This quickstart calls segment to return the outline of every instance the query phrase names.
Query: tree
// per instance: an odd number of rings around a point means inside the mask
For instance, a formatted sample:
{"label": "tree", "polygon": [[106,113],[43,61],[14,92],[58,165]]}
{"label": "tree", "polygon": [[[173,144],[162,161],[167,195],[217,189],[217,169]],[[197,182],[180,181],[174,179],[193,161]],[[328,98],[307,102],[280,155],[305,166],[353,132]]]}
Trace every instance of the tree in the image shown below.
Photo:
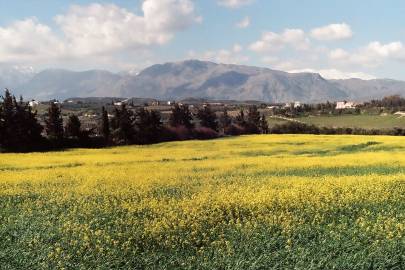
{"label": "tree", "polygon": [[260,132],[259,126],[260,128],[260,122],[261,118],[260,113],[257,108],[257,106],[252,106],[250,107],[249,108],[247,118],[247,123],[246,127],[248,132],[251,133],[256,134]]}
{"label": "tree", "polygon": [[65,132],[68,137],[76,138],[76,139],[80,138],[82,134],[81,127],[81,123],[79,119],[76,115],[73,114],[69,116],[68,121],[66,125]]}
{"label": "tree", "polygon": [[125,104],[122,104],[120,109],[116,108],[115,113],[115,115],[112,122],[112,125],[114,129],[113,133],[114,137],[118,144],[129,144],[133,142],[135,133],[134,126],[134,117],[133,112],[127,109]]}
{"label": "tree", "polygon": [[160,139],[161,139],[161,133],[163,128],[163,124],[161,118],[161,116],[159,112],[155,110],[151,110],[153,111],[150,111],[149,116],[150,121],[149,122],[149,130],[150,134],[151,142],[155,143],[156,142]]}
{"label": "tree", "polygon": [[193,118],[188,106],[187,105],[183,105],[175,104],[172,110],[172,112],[170,116],[169,123],[171,126],[176,127],[183,126],[189,129],[193,128],[194,126],[192,122]]}
{"label": "tree", "polygon": [[0,119],[1,127],[0,125],[1,130],[0,137],[0,144],[4,146],[10,145],[10,144],[9,140],[13,138],[14,137],[13,132],[14,123],[13,118],[14,113],[13,98],[9,90],[7,89],[6,88],[4,96],[2,96],[1,109]]}
{"label": "tree", "polygon": [[110,125],[108,115],[108,113],[104,106],[102,108],[102,113],[101,126],[100,128],[102,136],[103,136],[106,141],[109,141],[111,133],[110,130]]}
{"label": "tree", "polygon": [[149,111],[143,108],[137,109],[136,116],[135,124],[136,130],[136,143],[142,144],[155,143],[159,141],[162,129],[162,123],[160,114],[156,111]]}
{"label": "tree", "polygon": [[37,120],[36,116],[36,112],[32,112],[31,107],[25,102],[21,96],[19,102],[16,101],[15,97],[13,97],[13,103],[15,110],[14,121],[14,135],[12,136],[16,138],[16,147],[21,146],[22,149],[27,148],[31,148],[39,145],[42,140],[42,135],[41,135],[43,128]]}
{"label": "tree", "polygon": [[197,117],[200,121],[200,124],[201,126],[209,128],[215,131],[218,131],[218,119],[215,113],[215,112],[212,111],[210,106],[204,106],[203,108],[198,110]]}
{"label": "tree", "polygon": [[111,118],[110,126],[113,131],[117,130],[119,127],[119,120],[121,116],[120,117],[121,112],[120,114],[120,109],[116,107],[114,109],[114,115],[112,119]]}
{"label": "tree", "polygon": [[239,114],[237,115],[235,120],[236,124],[240,126],[241,127],[245,127],[246,125],[246,121],[244,112],[243,108],[241,108]]}
{"label": "tree", "polygon": [[32,112],[31,108],[23,100],[21,96],[18,102],[15,97],[11,95],[10,91],[6,89],[5,93],[0,104],[0,145],[6,149],[16,151],[28,151],[34,147],[38,147],[42,141],[42,127],[38,122],[36,118],[36,112]]}
{"label": "tree", "polygon": [[260,119],[260,130],[262,134],[268,134],[269,132],[269,128],[267,119],[263,113]]}
{"label": "tree", "polygon": [[63,120],[60,107],[54,102],[53,101],[48,109],[48,114],[46,119],[45,120],[46,127],[45,127],[48,137],[52,140],[60,141],[63,139],[64,133],[63,124]]}
{"label": "tree", "polygon": [[219,121],[220,123],[221,128],[224,134],[226,134],[228,130],[232,123],[232,119],[229,115],[226,107],[225,107]]}

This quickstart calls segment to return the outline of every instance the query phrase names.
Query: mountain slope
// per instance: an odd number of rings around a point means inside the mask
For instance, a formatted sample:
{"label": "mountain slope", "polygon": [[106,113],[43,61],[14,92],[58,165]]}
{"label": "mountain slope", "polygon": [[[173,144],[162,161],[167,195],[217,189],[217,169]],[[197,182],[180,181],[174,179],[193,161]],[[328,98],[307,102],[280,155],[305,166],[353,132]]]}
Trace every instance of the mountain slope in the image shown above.
{"label": "mountain slope", "polygon": [[331,81],[338,87],[347,93],[348,93],[350,99],[358,101],[362,101],[374,99],[380,99],[385,96],[394,95],[405,95],[405,82],[401,81],[385,79],[368,80],[352,79],[346,80],[335,80]]}
{"label": "mountain slope", "polygon": [[363,101],[395,94],[405,95],[405,82],[392,80],[372,80],[366,81],[358,79],[340,80],[327,80],[315,73],[289,73],[265,68],[236,65],[230,65],[194,60],[154,65],[145,69],[137,74],[131,73],[121,73],[117,74],[106,71],[98,70],[79,72],[57,69],[46,70],[36,74],[26,74],[13,70],[0,70],[0,87],[7,87],[13,89],[14,94],[22,94],[27,98],[35,98],[44,100],[52,98],[63,99],[74,97],[104,96],[170,99],[200,98],[230,100],[255,100],[269,102],[289,102],[293,101],[310,102],[336,101],[345,99]]}
{"label": "mountain slope", "polygon": [[35,74],[33,70],[30,68],[11,67],[6,65],[0,65],[0,87],[5,88],[15,88],[20,86],[28,82],[33,78]]}
{"label": "mountain slope", "polygon": [[105,71],[94,70],[82,72],[76,72],[58,69],[49,69],[36,74],[32,79],[18,88],[17,90],[28,97],[34,97],[40,99],[45,99],[54,98],[63,99],[75,96],[81,97],[88,96],[115,96],[120,94],[115,91],[115,87],[121,76]]}
{"label": "mountain slope", "polygon": [[243,66],[218,64],[193,60],[176,63],[169,63],[161,65],[155,65],[144,70],[136,76],[123,78],[120,82],[123,96],[130,96],[174,99],[191,97],[200,98],[245,100],[260,100],[270,102],[278,102],[298,100],[305,102],[312,102],[326,100],[334,100],[346,98],[347,94],[332,83],[324,79],[320,75],[308,73],[294,74],[262,68]]}

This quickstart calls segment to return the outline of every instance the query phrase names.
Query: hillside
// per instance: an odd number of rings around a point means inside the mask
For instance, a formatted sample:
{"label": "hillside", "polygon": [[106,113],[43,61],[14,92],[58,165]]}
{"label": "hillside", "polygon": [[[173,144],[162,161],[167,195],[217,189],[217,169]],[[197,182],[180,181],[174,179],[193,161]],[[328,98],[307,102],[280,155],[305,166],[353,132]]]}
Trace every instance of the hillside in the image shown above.
{"label": "hillside", "polygon": [[52,98],[63,99],[74,97],[104,96],[170,99],[201,98],[229,100],[255,100],[269,102],[287,102],[291,101],[312,102],[334,101],[346,99],[363,101],[395,94],[405,95],[405,82],[385,79],[367,81],[358,79],[340,80],[327,80],[315,73],[290,73],[264,68],[245,66],[220,64],[195,60],[153,65],[136,74],[130,73],[116,73],[100,70],[77,72],[59,69],[52,69],[33,74],[19,74],[14,70],[10,78],[10,72],[0,72],[0,87],[7,87],[12,89],[28,98],[48,99]]}

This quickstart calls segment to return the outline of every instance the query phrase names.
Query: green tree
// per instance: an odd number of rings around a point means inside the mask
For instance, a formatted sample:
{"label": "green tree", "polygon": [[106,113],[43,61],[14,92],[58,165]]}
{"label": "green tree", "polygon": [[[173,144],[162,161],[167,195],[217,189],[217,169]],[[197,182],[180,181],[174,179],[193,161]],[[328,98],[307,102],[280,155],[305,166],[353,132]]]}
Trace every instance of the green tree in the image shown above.
{"label": "green tree", "polygon": [[10,142],[13,138],[14,121],[13,120],[14,112],[15,112],[13,104],[13,98],[9,90],[7,89],[6,88],[4,96],[0,97],[2,98],[0,114],[0,126],[1,130],[0,137],[0,142],[3,147],[5,147],[13,143]]}
{"label": "green tree", "polygon": [[123,105],[119,108],[120,109],[116,108],[114,118],[112,122],[114,130],[113,132],[113,136],[117,143],[120,144],[129,144],[133,142],[134,140],[135,131],[134,126],[134,115],[132,111],[128,110],[125,104],[121,104]]}
{"label": "green tree", "polygon": [[260,131],[259,126],[260,128],[260,122],[261,118],[260,113],[258,110],[257,106],[250,106],[248,112],[247,118],[247,122],[246,129],[247,127],[247,132],[255,134],[259,133]]}
{"label": "green tree", "polygon": [[246,122],[245,115],[243,108],[241,108],[238,115],[237,115],[235,120],[236,124],[240,126],[240,127],[244,127],[246,126]]}
{"label": "green tree", "polygon": [[41,135],[43,128],[37,120],[35,111],[34,113],[28,103],[24,102],[21,96],[18,103],[13,96],[13,102],[15,110],[14,121],[14,136],[16,139],[16,145],[20,145],[24,148],[30,148],[38,145],[42,140],[42,135]]}
{"label": "green tree", "polygon": [[72,114],[71,116],[70,114],[65,128],[65,132],[68,137],[75,138],[77,139],[81,137],[82,133],[81,128],[81,123],[77,115]]}
{"label": "green tree", "polygon": [[23,101],[22,96],[18,102],[15,97],[11,95],[10,91],[6,90],[1,102],[0,103],[0,145],[6,149],[16,151],[27,151],[42,144],[42,127],[38,122],[36,116],[36,112],[33,112],[26,102]]}
{"label": "green tree", "polygon": [[48,136],[51,140],[61,141],[63,139],[64,133],[63,124],[63,120],[60,107],[54,102],[53,101],[48,109],[47,117],[45,120],[46,127],[45,128],[46,132]]}
{"label": "green tree", "polygon": [[204,127],[206,127],[216,131],[218,131],[218,119],[215,113],[215,112],[212,111],[210,106],[204,106],[203,108],[198,110],[197,117],[200,121],[200,125]]}
{"label": "green tree", "polygon": [[229,115],[226,107],[225,107],[219,121],[220,123],[221,128],[223,133],[226,134],[228,129],[229,129],[232,124],[232,119]]}
{"label": "green tree", "polygon": [[137,109],[136,116],[135,124],[136,130],[136,143],[142,144],[155,143],[159,141],[163,125],[161,119],[159,112],[153,110],[149,111],[143,108]]}
{"label": "green tree", "polygon": [[260,130],[262,134],[268,134],[269,132],[269,128],[267,119],[265,115],[263,113],[260,119]]}
{"label": "green tree", "polygon": [[103,136],[106,141],[109,141],[111,133],[110,130],[110,125],[108,115],[108,113],[104,106],[102,108],[102,113],[101,126],[100,128],[102,136]]}
{"label": "green tree", "polygon": [[194,126],[192,122],[193,118],[188,106],[187,105],[183,105],[175,104],[172,110],[172,112],[170,116],[169,123],[172,127],[184,126],[189,129],[193,128]]}

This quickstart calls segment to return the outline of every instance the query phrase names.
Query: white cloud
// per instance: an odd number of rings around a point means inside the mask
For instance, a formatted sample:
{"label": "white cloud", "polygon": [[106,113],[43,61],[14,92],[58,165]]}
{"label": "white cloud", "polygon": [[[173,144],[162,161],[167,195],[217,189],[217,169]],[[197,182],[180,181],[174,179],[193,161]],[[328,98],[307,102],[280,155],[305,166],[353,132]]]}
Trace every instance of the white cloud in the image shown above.
{"label": "white cloud", "polygon": [[318,40],[324,41],[339,40],[351,38],[353,35],[353,33],[350,26],[349,25],[345,23],[340,23],[342,24],[332,24],[325,26],[313,29],[311,32],[311,37]]}
{"label": "white cloud", "polygon": [[240,44],[236,44],[230,49],[213,50],[202,52],[204,53],[197,53],[193,51],[189,52],[187,57],[206,61],[211,61],[219,63],[230,64],[239,64],[246,63],[249,59],[250,58],[243,54],[243,48]]}
{"label": "white cloud", "polygon": [[231,8],[238,8],[245,5],[248,5],[254,2],[254,0],[218,0],[218,4],[222,6],[225,6]]}
{"label": "white cloud", "polygon": [[56,20],[63,31],[71,50],[76,54],[80,55],[93,54],[156,44],[160,45],[166,43],[172,39],[175,33],[185,29],[201,19],[195,15],[194,7],[191,1],[187,0],[147,0],[142,3],[143,16],[139,16],[125,9],[113,4],[93,4],[86,6],[72,6],[67,14],[57,16]]}
{"label": "white cloud", "polygon": [[51,29],[47,26],[39,23],[36,18],[29,18],[29,19],[18,21],[4,28],[0,27],[0,61],[5,62],[21,62],[33,60],[37,61],[51,57],[55,57],[63,51],[63,45],[54,34]]}
{"label": "white cloud", "polygon": [[248,28],[250,25],[250,17],[246,17],[244,18],[239,22],[236,24],[236,27],[243,29]]}
{"label": "white cloud", "polygon": [[[331,64],[327,63],[323,63],[317,59],[314,59],[310,56],[306,58],[300,57],[289,59],[282,59],[278,57],[274,56],[267,56],[262,58],[262,62],[266,64],[270,65],[271,68],[278,70],[287,71],[291,73],[300,73],[304,72],[315,73],[319,73],[323,77],[327,79],[342,79],[357,78],[366,80],[375,79],[376,77],[365,72],[358,71],[354,72],[348,70],[351,70],[349,69],[342,70],[334,68]],[[306,68],[309,66],[318,66],[318,68]],[[319,66],[324,66],[320,69]]]}
{"label": "white cloud", "polygon": [[300,73],[304,72],[315,73],[319,73],[323,78],[328,79],[347,79],[356,78],[366,80],[376,79],[376,77],[372,75],[366,73],[360,72],[347,72],[335,69],[318,69],[320,70],[312,69],[300,69],[298,70],[291,70],[288,72],[293,73]]}
{"label": "white cloud", "polygon": [[261,39],[255,42],[250,45],[250,50],[263,53],[264,52],[275,51],[283,49],[287,46],[292,47],[298,50],[305,50],[309,48],[310,43],[304,31],[300,29],[285,29],[282,33],[266,32],[262,35]]}
{"label": "white cloud", "polygon": [[[88,62],[95,59],[99,62],[109,62],[111,66],[122,65],[126,62],[132,61],[153,45],[164,45],[173,39],[177,32],[182,31],[196,23],[201,22],[202,18],[197,15],[192,0],[145,0],[142,4],[142,16],[113,4],[106,4],[74,5],[64,14],[55,17],[56,25],[61,29],[53,29],[49,26],[40,23],[34,18],[18,21],[6,27],[0,27],[0,61],[13,63],[20,62],[31,62],[37,65],[44,62],[55,63],[59,61],[69,62],[78,61]],[[127,57],[122,57],[123,53]]]}
{"label": "white cloud", "polygon": [[373,54],[377,56],[384,57],[398,57],[403,54],[404,49],[404,45],[400,42],[393,42],[386,44],[382,44],[379,42],[372,42],[371,41],[365,50],[365,53],[368,53]]}
{"label": "white cloud", "polygon": [[391,60],[405,60],[405,49],[404,45],[400,42],[394,42],[383,44],[377,41],[373,41],[375,42],[371,42],[366,46],[360,48],[352,52],[349,52],[342,49],[338,49],[332,50],[329,54],[329,58],[337,62],[342,65],[357,65],[365,67],[374,68],[379,66],[386,61]]}
{"label": "white cloud", "polygon": [[345,50],[338,48],[339,49],[335,49],[329,52],[329,58],[333,60],[343,60],[348,58],[350,54]]}
{"label": "white cloud", "polygon": [[242,51],[243,49],[243,47],[242,46],[238,44],[234,44],[233,49],[233,51],[234,53],[238,53]]}

